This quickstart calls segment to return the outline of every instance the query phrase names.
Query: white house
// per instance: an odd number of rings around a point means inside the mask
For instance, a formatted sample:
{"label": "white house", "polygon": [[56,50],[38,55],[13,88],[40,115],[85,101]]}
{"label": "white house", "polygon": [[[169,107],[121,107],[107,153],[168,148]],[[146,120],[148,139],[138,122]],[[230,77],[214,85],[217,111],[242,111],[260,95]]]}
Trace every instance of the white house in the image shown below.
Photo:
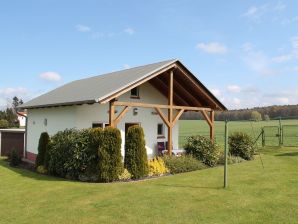
{"label": "white house", "polygon": [[21,127],[25,127],[26,125],[26,119],[27,113],[25,112],[17,112],[17,118],[19,122],[19,126]]}
{"label": "white house", "polygon": [[178,132],[179,128],[177,122],[184,111],[198,111],[202,113],[210,126],[210,137],[214,139],[214,110],[226,110],[224,105],[178,60],[169,60],[88,78],[80,80],[74,81],[38,97],[20,106],[27,110],[27,126],[26,157],[30,160],[35,160],[37,152],[38,141],[41,133],[45,131],[52,135],[61,130],[69,128],[77,128],[104,127],[108,125],[115,127],[121,130],[122,144],[122,153],[124,156],[124,151],[125,133],[129,126],[136,124],[142,126],[144,130],[148,157],[152,157],[158,153],[158,147],[166,146],[170,154],[173,149],[178,149]]}

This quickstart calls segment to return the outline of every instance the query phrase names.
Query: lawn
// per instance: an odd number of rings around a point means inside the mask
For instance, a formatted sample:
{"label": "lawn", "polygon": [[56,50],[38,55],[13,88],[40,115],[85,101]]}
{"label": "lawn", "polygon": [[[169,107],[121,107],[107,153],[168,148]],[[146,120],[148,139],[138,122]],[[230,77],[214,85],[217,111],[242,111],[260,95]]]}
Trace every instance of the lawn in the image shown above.
{"label": "lawn", "polygon": [[223,167],[219,167],[172,176],[163,177],[139,182],[102,184],[74,182],[52,177],[44,176],[28,171],[15,168],[10,168],[4,160],[0,158],[0,213],[1,217],[0,223],[82,223],[209,223],[298,223],[298,148],[290,148],[276,149],[272,148],[264,151],[262,157],[265,169],[263,169],[258,157],[253,161],[233,165],[229,166],[229,189],[223,189]]}
{"label": "lawn", "polygon": [[[202,120],[179,120],[179,144],[181,148],[186,142],[186,137],[191,135],[198,134],[205,136],[209,136],[209,127],[206,121]],[[233,121],[229,122],[229,132],[231,133],[237,131],[245,132],[250,135],[255,139],[257,138],[261,131],[262,127],[267,126],[274,126],[279,127],[279,120],[272,120],[270,121],[262,121],[258,122],[244,121]],[[285,135],[284,143],[285,145],[294,146],[298,146],[298,124],[298,120],[282,120],[282,125],[297,125],[290,129],[284,126],[286,137]],[[224,145],[224,128],[225,122],[219,121],[215,121],[215,134],[216,140],[220,145]],[[278,145],[278,138],[274,137],[270,137],[268,142],[272,145]],[[261,139],[258,140],[258,146],[261,146]]]}

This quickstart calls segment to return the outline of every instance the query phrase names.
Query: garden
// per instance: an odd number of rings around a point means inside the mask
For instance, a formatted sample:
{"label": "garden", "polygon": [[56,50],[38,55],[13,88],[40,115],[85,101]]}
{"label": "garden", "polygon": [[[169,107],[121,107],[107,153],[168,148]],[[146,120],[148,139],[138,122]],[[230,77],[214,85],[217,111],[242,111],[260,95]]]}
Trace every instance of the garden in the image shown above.
{"label": "garden", "polygon": [[[145,138],[143,129],[139,126],[132,126],[128,130],[125,140],[125,155],[122,159],[121,150],[121,138],[120,131],[116,128],[108,127],[104,129],[98,128],[94,128],[78,130],[74,129],[68,129],[59,132],[52,136],[45,132],[41,133],[38,146],[38,153],[35,164],[35,168],[38,173],[60,177],[72,180],[77,180],[87,182],[107,182],[139,180],[162,176],[199,170],[222,165],[224,164],[224,154],[221,148],[209,139],[199,135],[188,137],[184,146],[185,154],[178,156],[168,155],[158,156],[151,159],[147,159],[147,154],[145,146]],[[252,139],[247,134],[236,132],[229,136],[230,153],[228,159],[230,164],[254,159],[255,149]],[[9,161],[12,166],[17,166],[20,160],[15,152],[13,151]]]}

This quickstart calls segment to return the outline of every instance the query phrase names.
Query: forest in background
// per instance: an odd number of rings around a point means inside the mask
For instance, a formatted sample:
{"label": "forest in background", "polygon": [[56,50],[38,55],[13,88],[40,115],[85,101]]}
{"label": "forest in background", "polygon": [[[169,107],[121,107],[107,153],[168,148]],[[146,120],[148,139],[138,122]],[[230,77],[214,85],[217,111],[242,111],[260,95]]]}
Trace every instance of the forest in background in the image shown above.
{"label": "forest in background", "polygon": [[[287,105],[279,106],[273,105],[275,106],[260,107],[256,107],[248,109],[231,110],[223,112],[215,112],[215,120],[220,121],[228,120],[232,121],[249,120],[255,120],[254,115],[257,113],[261,114],[260,115],[260,119],[262,120],[266,120],[279,119],[279,117],[283,118],[284,119],[293,119],[298,118],[298,105]],[[181,119],[183,120],[187,120],[204,119],[201,113],[188,111],[184,113]]]}

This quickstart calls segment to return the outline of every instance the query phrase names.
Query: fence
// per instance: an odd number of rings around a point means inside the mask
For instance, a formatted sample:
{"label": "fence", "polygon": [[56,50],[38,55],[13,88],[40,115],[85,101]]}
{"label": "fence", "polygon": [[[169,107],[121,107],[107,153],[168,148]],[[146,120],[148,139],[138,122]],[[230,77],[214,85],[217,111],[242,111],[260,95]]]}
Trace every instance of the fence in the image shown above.
{"label": "fence", "polygon": [[[279,120],[261,121],[257,122],[253,121],[229,121],[229,133],[238,132],[242,132],[246,133],[252,137],[258,147],[265,146],[278,146],[282,145],[287,146],[298,146],[298,119],[277,119]],[[201,135],[209,138],[209,127],[206,121],[202,120],[180,120],[179,123],[179,144],[182,148],[186,141],[188,136],[197,135]],[[224,121],[215,121],[215,138],[217,143],[223,147],[224,143]]]}

